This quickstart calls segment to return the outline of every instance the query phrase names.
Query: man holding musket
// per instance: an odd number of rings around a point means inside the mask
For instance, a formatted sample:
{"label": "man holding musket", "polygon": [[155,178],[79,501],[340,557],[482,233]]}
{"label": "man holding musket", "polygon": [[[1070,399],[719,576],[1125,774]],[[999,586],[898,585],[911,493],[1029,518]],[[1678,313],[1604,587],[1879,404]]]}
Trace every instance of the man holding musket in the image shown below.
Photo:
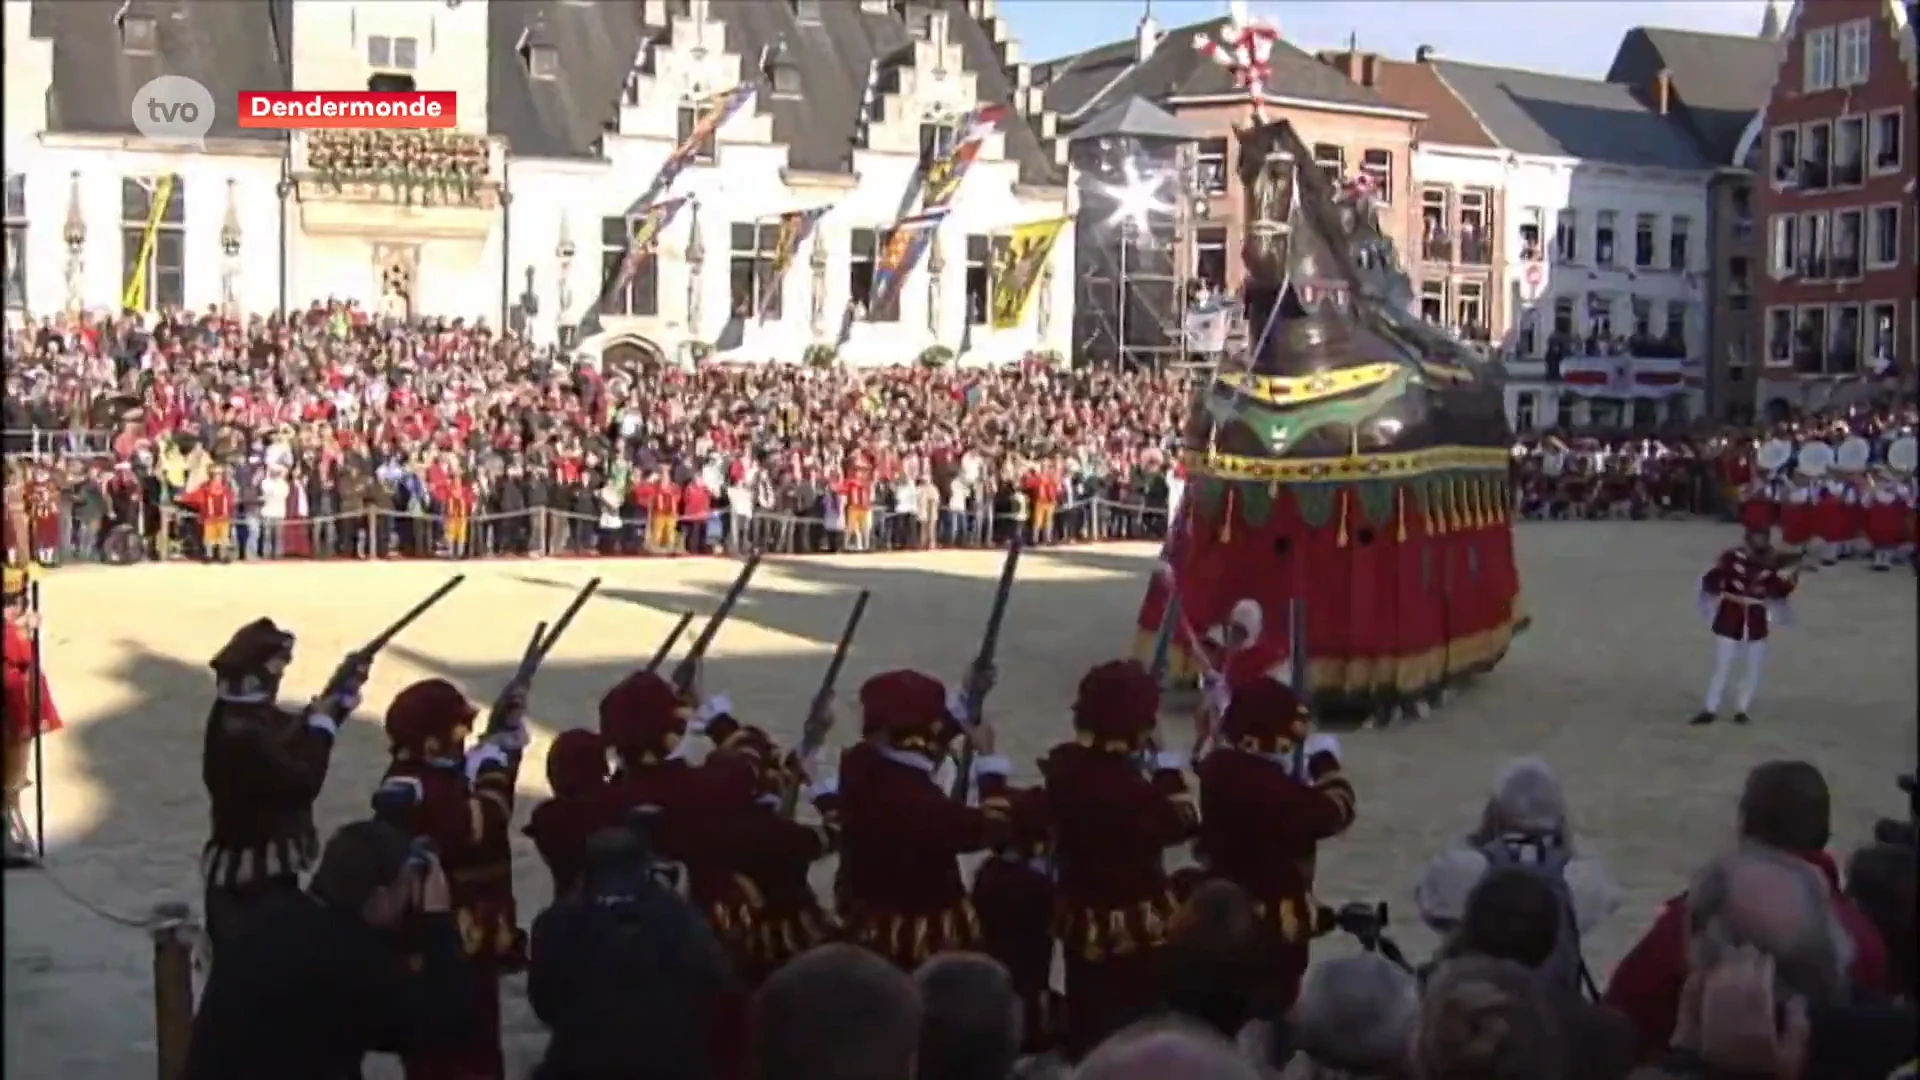
{"label": "man holding musket", "polygon": [[5,736],[4,788],[8,827],[5,858],[9,867],[32,865],[34,858],[33,843],[20,805],[23,793],[30,786],[34,744],[39,737],[60,730],[62,721],[35,653],[38,645],[34,632],[37,613],[28,608],[26,594],[29,577],[27,571],[9,566],[4,571],[4,677]]}
{"label": "man holding musket", "polygon": [[369,668],[364,654],[349,655],[320,694],[302,711],[282,709],[277,703],[281,679],[292,658],[295,636],[264,617],[242,627],[211,661],[217,692],[208,717],[203,748],[203,781],[210,797],[211,835],[203,851],[202,870],[206,888],[206,927],[216,953],[243,915],[271,895],[298,892],[300,875],[311,868],[320,851],[311,808],[325,781],[338,728],[357,705]]}

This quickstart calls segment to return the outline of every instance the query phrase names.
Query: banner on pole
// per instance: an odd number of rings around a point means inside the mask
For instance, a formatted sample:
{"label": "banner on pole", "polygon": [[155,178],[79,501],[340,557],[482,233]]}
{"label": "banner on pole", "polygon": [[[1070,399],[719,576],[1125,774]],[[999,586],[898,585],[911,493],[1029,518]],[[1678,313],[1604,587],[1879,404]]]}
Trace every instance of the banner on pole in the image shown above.
{"label": "banner on pole", "polygon": [[884,310],[897,300],[904,275],[916,265],[925,252],[945,214],[941,211],[918,215],[898,221],[886,234],[874,269],[868,311]]}
{"label": "banner on pole", "polygon": [[126,269],[127,278],[123,285],[122,308],[129,311],[146,311],[149,307],[149,280],[153,275],[154,254],[159,230],[169,208],[173,190],[173,177],[169,174],[154,181],[151,189],[150,206],[136,262]]}
{"label": "banner on pole", "polygon": [[756,89],[751,85],[742,85],[712,97],[701,103],[696,112],[696,120],[688,136],[675,146],[664,163],[645,200],[650,201],[659,194],[669,189],[686,166],[692,162],[700,147],[712,140],[718,131],[756,95]]}
{"label": "banner on pole", "polygon": [[993,288],[991,302],[991,325],[995,330],[1016,328],[1024,323],[1040,278],[1062,229],[1069,219],[1061,218],[1017,227],[999,243],[993,268]]}
{"label": "banner on pole", "polygon": [[763,323],[780,301],[785,277],[801,247],[812,234],[829,207],[820,207],[780,214],[773,258],[766,271],[767,278],[762,284],[760,309],[757,313],[758,320]]}

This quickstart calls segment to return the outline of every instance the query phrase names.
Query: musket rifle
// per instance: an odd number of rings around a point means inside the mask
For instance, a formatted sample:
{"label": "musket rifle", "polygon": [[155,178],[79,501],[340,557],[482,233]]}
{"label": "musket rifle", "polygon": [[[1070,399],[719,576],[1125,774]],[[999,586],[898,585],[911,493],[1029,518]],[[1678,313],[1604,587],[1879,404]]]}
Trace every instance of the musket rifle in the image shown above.
{"label": "musket rifle", "polygon": [[349,655],[348,660],[368,663],[401,633],[465,581],[465,574],[460,574],[451,578],[388,626],[365,645]]}
{"label": "musket rifle", "polygon": [[[993,670],[998,641],[1023,547],[1017,533],[1009,545],[978,655],[970,668],[965,703],[965,724],[969,735],[981,723],[988,673]],[[971,773],[976,751],[970,740],[961,750],[950,794],[955,801],[965,803],[970,795]]]}
{"label": "musket rifle", "polygon": [[649,672],[656,672],[671,652],[694,618],[693,611],[683,613],[670,633],[664,640],[650,660],[645,669]]}
{"label": "musket rifle", "polygon": [[577,613],[599,588],[602,579],[594,578],[587,582],[557,619],[550,625],[544,622],[537,624],[513,676],[503,688],[490,714],[486,736],[495,736],[506,730],[518,719],[516,709],[510,707],[512,697],[524,696],[539,668],[569,627]]}
{"label": "musket rifle", "polygon": [[[812,700],[800,742],[795,752],[796,763],[806,762],[824,746],[833,718],[830,707],[836,684],[870,598],[870,591],[862,589],[858,594],[820,685]],[[791,819],[796,813],[801,789],[800,776],[790,777],[782,793],[779,811],[781,817]]]}
{"label": "musket rifle", "polygon": [[718,606],[686,654],[675,667],[671,680],[678,691],[684,695],[692,689],[699,670],[699,665],[718,633],[749,584],[761,561],[761,554],[756,550],[747,559]]}

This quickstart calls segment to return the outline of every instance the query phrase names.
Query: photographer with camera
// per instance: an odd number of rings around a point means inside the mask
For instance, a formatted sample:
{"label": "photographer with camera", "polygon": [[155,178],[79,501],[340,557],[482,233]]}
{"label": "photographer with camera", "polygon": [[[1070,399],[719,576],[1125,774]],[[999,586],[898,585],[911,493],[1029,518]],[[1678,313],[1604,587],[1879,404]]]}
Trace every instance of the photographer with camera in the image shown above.
{"label": "photographer with camera", "polygon": [[579,890],[557,900],[534,920],[527,997],[537,1017],[551,1030],[551,1039],[535,1080],[610,1080],[638,1075],[657,1080],[709,1080],[717,1075],[711,1053],[715,1003],[732,988],[734,978],[717,937],[679,892],[668,869],[655,861],[650,841],[651,817],[643,807],[622,827],[602,830],[587,841]]}
{"label": "photographer with camera", "polygon": [[[470,1023],[461,988],[469,977],[452,913],[447,877],[432,854],[386,822],[368,821],[343,826],[328,842],[308,889],[270,895],[223,949],[204,990],[195,1019],[184,1080],[357,1080],[366,1053],[416,1053],[458,1041]],[[411,970],[397,930],[405,920],[419,926],[418,970]]]}

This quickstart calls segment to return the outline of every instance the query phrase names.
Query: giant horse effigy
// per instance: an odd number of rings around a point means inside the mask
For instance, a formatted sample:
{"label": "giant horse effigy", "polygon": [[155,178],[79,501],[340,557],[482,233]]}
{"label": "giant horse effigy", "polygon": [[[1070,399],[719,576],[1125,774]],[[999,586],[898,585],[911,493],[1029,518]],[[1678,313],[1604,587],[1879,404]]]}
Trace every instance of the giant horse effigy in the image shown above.
{"label": "giant horse effigy", "polygon": [[[1412,313],[1412,285],[1378,222],[1364,181],[1335,188],[1285,121],[1243,130],[1238,168],[1246,200],[1243,298],[1250,342],[1245,359],[1224,361],[1193,405],[1183,438],[1188,483],[1137,621],[1141,654],[1164,650],[1166,670],[1176,681],[1218,671],[1235,683],[1244,674],[1274,673],[1296,682],[1321,717],[1360,719],[1419,713],[1459,679],[1494,667],[1524,624],[1509,512],[1510,429],[1504,416],[1500,367]],[[1301,651],[1294,652],[1292,601],[1300,601]]]}

